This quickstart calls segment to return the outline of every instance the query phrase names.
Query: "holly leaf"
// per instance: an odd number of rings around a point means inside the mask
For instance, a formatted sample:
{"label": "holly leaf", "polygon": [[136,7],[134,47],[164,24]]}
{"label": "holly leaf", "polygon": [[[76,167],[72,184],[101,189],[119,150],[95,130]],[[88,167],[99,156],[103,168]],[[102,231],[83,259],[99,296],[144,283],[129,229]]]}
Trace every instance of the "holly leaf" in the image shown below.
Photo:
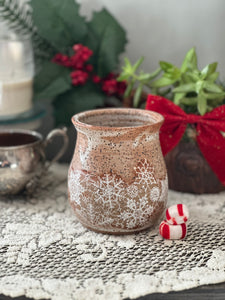
{"label": "holly leaf", "polygon": [[53,103],[55,120],[56,125],[71,125],[71,117],[75,114],[79,112],[95,108],[99,106],[103,106],[104,102],[105,95],[96,87],[96,85],[91,82],[87,82],[84,86],[78,86],[60,95],[55,99]]}
{"label": "holly leaf", "polygon": [[34,78],[33,91],[34,89],[34,100],[52,99],[59,94],[63,93],[68,90],[71,89],[71,85],[70,70],[64,67],[51,62],[46,62],[43,66],[41,70]]}
{"label": "holly leaf", "polygon": [[81,41],[86,36],[87,32],[87,27],[85,23],[85,19],[79,15],[79,5],[73,0],[68,0],[64,1],[60,0],[31,0],[30,4],[32,8],[33,22],[37,29],[38,34],[45,39],[55,48],[59,51],[62,52],[67,48],[72,45]]}
{"label": "holly leaf", "polygon": [[126,35],[125,31],[111,14],[104,8],[101,12],[95,12],[92,19],[88,25],[92,32],[95,36],[98,42],[98,47],[95,52],[93,58],[95,65],[97,73],[101,77],[105,76],[116,68],[118,64],[118,58],[119,54],[123,52],[125,48],[126,39]]}

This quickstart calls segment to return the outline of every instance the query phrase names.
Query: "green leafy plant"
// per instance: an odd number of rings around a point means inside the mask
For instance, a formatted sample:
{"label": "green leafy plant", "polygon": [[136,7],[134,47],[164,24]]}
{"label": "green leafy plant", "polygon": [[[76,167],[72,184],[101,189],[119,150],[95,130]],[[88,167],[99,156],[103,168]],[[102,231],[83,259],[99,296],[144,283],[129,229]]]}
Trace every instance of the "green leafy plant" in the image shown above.
{"label": "green leafy plant", "polygon": [[[85,17],[79,15],[80,5],[73,0],[31,0],[24,6],[19,6],[15,0],[0,0],[0,11],[4,20],[8,23],[11,28],[21,35],[25,34],[31,37],[34,47],[36,70],[38,70],[34,79],[34,98],[36,101],[51,100],[55,110],[56,124],[70,124],[70,119],[72,115],[81,110],[94,108],[103,105],[106,94],[116,90],[115,85],[116,80],[110,76],[111,72],[115,72],[117,68],[119,55],[124,51],[126,40],[126,34],[124,30],[113,16],[105,9],[94,13],[91,20],[87,21]],[[90,50],[90,54],[86,55],[81,67],[75,67],[71,62],[78,52],[75,45],[81,45],[84,52]],[[60,54],[61,60],[54,59]],[[66,58],[66,64],[62,61]]]}
{"label": "green leafy plant", "polygon": [[122,71],[117,79],[119,81],[124,81],[124,79],[127,83],[127,87],[124,94],[124,98],[126,98],[131,97],[133,89],[135,88],[135,90],[133,98],[133,105],[134,107],[138,107],[140,103],[140,100],[143,89],[145,86],[149,88],[152,86],[150,84],[152,80],[156,78],[161,71],[160,67],[152,73],[146,73],[142,70],[138,72],[137,71],[140,66],[144,60],[144,57],[141,57],[133,66],[130,61],[126,56],[124,59],[124,66],[122,67]]}
{"label": "green leafy plant", "polygon": [[[151,93],[164,96],[171,100],[176,104],[182,107],[186,112],[204,115],[205,113],[222,104],[225,97],[225,91],[221,84],[215,83],[219,75],[216,71],[217,67],[217,62],[209,64],[201,70],[198,69],[197,62],[197,57],[195,48],[191,48],[187,53],[180,68],[177,67],[171,63],[163,61],[159,61],[160,69],[158,69],[152,73],[147,73],[141,72],[138,78],[136,73],[137,69],[143,61],[143,58],[133,65],[128,66],[128,59],[125,60],[125,64],[119,80],[126,78],[129,82],[128,86],[130,89],[135,79],[139,84],[137,88],[139,95],[141,92],[143,87],[146,86],[151,89]],[[138,100],[134,101],[134,106],[138,106]],[[155,78],[160,74],[160,70],[162,74],[160,78]]]}

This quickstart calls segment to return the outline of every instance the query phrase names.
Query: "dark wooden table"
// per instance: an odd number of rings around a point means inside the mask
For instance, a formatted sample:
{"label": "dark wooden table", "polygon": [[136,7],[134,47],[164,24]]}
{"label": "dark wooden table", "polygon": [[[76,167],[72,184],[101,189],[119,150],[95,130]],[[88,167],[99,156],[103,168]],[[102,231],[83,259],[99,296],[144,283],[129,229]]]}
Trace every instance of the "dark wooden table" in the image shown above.
{"label": "dark wooden table", "polygon": [[[166,293],[167,294],[158,293],[147,295],[139,298],[136,300],[191,300],[225,300],[225,282],[220,284],[201,286],[197,288],[182,291]],[[0,300],[34,300],[31,298],[27,298],[23,296],[13,298],[2,295],[0,295]],[[66,299],[61,299],[64,300],[68,300]],[[111,299],[106,299],[109,300]]]}

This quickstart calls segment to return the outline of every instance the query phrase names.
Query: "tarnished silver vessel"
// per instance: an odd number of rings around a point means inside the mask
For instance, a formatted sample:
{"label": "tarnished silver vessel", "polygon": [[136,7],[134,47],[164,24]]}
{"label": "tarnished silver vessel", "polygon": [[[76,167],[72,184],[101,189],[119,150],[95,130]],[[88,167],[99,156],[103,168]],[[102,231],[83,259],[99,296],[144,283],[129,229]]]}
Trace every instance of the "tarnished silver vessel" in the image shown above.
{"label": "tarnished silver vessel", "polygon": [[[0,195],[9,195],[16,194],[22,191],[37,175],[41,175],[43,171],[47,169],[49,165],[57,160],[62,156],[66,149],[68,144],[68,138],[66,133],[66,129],[53,129],[44,140],[43,136],[40,133],[33,131],[17,129],[11,130],[1,130],[0,133]],[[60,134],[63,138],[63,143],[62,147],[51,162],[46,162],[46,147],[52,139],[52,138]]]}

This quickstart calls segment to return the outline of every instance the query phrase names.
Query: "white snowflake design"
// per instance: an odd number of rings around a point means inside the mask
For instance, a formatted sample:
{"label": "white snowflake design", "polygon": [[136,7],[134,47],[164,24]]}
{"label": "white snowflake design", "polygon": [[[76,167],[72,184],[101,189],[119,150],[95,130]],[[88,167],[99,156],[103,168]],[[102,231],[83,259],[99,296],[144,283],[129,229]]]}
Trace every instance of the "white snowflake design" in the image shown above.
{"label": "white snowflake design", "polygon": [[160,193],[160,189],[157,187],[153,187],[150,192],[150,196],[153,202],[154,201],[155,202],[159,200]]}
{"label": "white snowflake design", "polygon": [[[85,188],[82,181],[81,172],[70,172],[70,176],[69,174],[71,180],[68,183],[70,192],[70,196],[76,203],[80,205],[80,199],[79,195],[83,194],[85,192]],[[80,184],[78,185],[70,184],[73,182],[79,182]],[[87,179],[86,177],[85,182]],[[84,178],[83,179],[84,181]]]}
{"label": "white snowflake design", "polygon": [[150,217],[153,211],[153,206],[148,205],[148,200],[146,195],[136,201],[134,201],[129,199],[127,205],[127,210],[121,213],[121,216],[120,216],[123,221],[126,221],[127,228],[134,228],[138,226],[141,227],[148,223]]}
{"label": "white snowflake design", "polygon": [[112,173],[101,176],[97,176],[81,170],[76,170],[70,169],[68,182],[70,194],[70,200],[75,210],[78,217],[85,225],[98,228],[110,228],[113,232],[118,228],[129,229],[144,228],[150,221],[155,208],[160,204],[163,211],[167,200],[167,177],[162,180],[156,178],[154,168],[146,159],[139,162],[135,168],[136,178],[132,183],[128,184],[122,180],[120,176]]}
{"label": "white snowflake design", "polygon": [[137,166],[139,167],[135,167],[135,171],[136,171],[138,175],[139,183],[142,184],[150,185],[155,184],[157,183],[154,174],[154,170],[153,166],[152,166],[148,163],[146,159]]}

